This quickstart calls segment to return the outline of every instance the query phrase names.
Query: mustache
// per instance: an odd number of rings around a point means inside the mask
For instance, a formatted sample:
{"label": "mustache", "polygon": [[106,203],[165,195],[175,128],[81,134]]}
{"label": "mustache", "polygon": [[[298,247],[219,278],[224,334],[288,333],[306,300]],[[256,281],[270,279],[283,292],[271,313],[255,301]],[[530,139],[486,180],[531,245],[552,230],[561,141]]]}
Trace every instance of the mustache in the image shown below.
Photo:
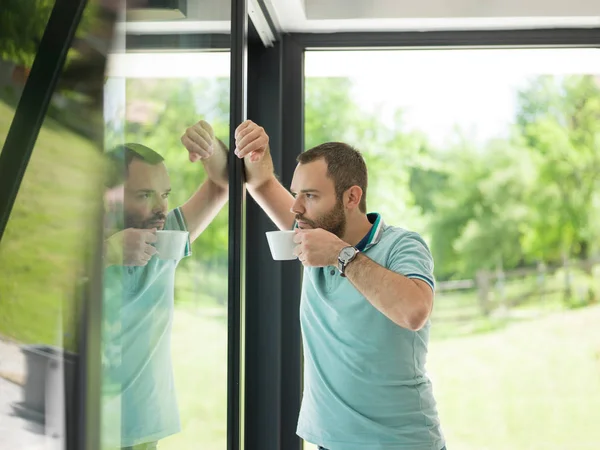
{"label": "mustache", "polygon": [[166,215],[162,213],[159,213],[148,219],[148,222],[165,221],[166,219]]}
{"label": "mustache", "polygon": [[304,218],[304,217],[297,215],[296,215],[295,219],[298,223],[298,221],[303,222],[309,224],[309,225],[314,227],[315,225],[315,224],[312,220]]}

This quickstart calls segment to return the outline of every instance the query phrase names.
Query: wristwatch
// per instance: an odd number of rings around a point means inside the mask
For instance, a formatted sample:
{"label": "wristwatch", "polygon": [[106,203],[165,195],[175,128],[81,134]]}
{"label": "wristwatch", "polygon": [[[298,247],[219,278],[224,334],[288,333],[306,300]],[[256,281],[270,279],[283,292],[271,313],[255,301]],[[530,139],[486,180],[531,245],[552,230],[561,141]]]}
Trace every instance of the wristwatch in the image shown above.
{"label": "wristwatch", "polygon": [[338,256],[338,269],[341,275],[345,277],[345,270],[348,264],[354,260],[359,252],[355,247],[349,246],[343,248],[340,252]]}

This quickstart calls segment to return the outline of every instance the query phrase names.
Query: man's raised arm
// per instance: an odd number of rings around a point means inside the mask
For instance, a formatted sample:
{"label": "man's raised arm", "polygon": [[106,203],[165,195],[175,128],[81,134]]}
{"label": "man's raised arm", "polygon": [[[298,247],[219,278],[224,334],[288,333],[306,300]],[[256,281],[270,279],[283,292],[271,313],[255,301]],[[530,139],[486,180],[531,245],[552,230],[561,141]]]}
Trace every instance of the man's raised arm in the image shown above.
{"label": "man's raised arm", "polygon": [[274,169],[269,147],[269,138],[264,129],[251,121],[246,121],[237,128],[235,133],[236,143],[235,155],[244,160],[247,188],[250,194],[269,217],[281,230],[290,230],[294,226],[295,216],[291,211],[294,199],[290,193],[279,181],[275,176]]}
{"label": "man's raised arm", "polygon": [[208,177],[199,188],[181,208],[190,234],[191,241],[193,241],[206,229],[228,200],[228,182],[227,157],[228,151],[225,145],[215,137],[212,127],[206,121],[201,121],[187,129],[181,140],[189,153],[190,162],[202,161]]}

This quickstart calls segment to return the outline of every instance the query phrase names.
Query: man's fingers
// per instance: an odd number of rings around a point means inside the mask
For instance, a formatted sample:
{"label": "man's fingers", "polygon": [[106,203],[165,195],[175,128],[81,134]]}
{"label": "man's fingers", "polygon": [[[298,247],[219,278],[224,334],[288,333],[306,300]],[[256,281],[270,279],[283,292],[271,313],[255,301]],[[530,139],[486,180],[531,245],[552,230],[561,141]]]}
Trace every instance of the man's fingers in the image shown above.
{"label": "man's fingers", "polygon": [[[188,135],[184,135],[181,140],[183,144],[190,153],[190,155],[197,155],[202,159],[210,157],[212,153],[208,151],[206,147],[199,144],[191,139]],[[190,156],[190,160],[193,162],[197,161],[198,158],[194,158],[194,159]]]}
{"label": "man's fingers", "polygon": [[239,146],[235,153],[239,158],[243,158],[254,153],[256,156],[260,157],[266,149],[269,140],[263,138],[259,138],[259,139],[249,143],[243,146]]}
{"label": "man's fingers", "polygon": [[199,126],[199,127],[207,132],[211,138],[211,140],[214,135],[214,131],[212,127],[207,121],[203,120],[201,120],[194,126]]}
{"label": "man's fingers", "polygon": [[242,137],[236,139],[236,145],[239,150],[243,149],[247,146],[252,142],[259,140],[264,144],[266,139],[267,139],[263,129],[261,128],[253,128],[250,132],[246,134]]}
{"label": "man's fingers", "polygon": [[245,131],[253,124],[253,122],[249,120],[245,120],[241,125],[239,125],[235,132],[235,138],[237,139],[244,131],[248,132],[249,131]]}
{"label": "man's fingers", "polygon": [[156,236],[155,231],[149,230],[151,231],[147,231],[144,236],[144,242],[148,244],[151,244],[156,242],[157,241],[157,237]]}
{"label": "man's fingers", "polygon": [[[201,145],[205,142],[208,147],[212,146],[212,142],[214,137],[212,133],[212,130],[208,131],[205,127],[204,128],[200,122],[192,127],[192,131],[189,136]],[[198,139],[202,139],[202,142]]]}
{"label": "man's fingers", "polygon": [[158,253],[157,249],[153,246],[149,245],[147,245],[144,250],[145,255],[147,255],[147,258],[148,260],[153,256]]}
{"label": "man's fingers", "polygon": [[186,136],[193,142],[201,148],[206,151],[212,153],[212,142],[213,138],[209,133],[198,125],[196,125],[187,131]]}
{"label": "man's fingers", "polygon": [[255,124],[252,124],[247,126],[243,129],[238,132],[236,132],[235,138],[238,142],[250,134],[258,128]]}

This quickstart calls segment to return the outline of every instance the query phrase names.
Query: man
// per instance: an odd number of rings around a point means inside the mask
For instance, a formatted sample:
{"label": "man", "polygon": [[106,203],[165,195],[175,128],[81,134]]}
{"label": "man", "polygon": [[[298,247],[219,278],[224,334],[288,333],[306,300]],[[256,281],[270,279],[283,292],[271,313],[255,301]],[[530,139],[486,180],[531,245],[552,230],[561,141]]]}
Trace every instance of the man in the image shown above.
{"label": "man", "polygon": [[[188,129],[181,140],[189,150],[190,162],[202,161],[206,171],[210,176],[183,206],[168,211],[168,197],[171,190],[170,179],[162,156],[151,149],[140,144],[126,144],[109,153],[125,176],[122,188],[122,221],[109,223],[109,227],[120,229],[106,240],[103,325],[105,421],[104,433],[105,449],[112,436],[118,446],[125,449],[146,450],[155,449],[159,440],[181,431],[170,356],[170,341],[174,303],[174,285],[175,269],[180,260],[162,260],[157,257],[155,246],[157,230],[177,230],[189,232],[189,240],[180,257],[190,255],[191,244],[210,223],[227,201],[227,149],[215,136],[209,124],[202,121]],[[116,412],[120,418],[120,438],[114,438],[116,429],[110,427],[110,417]],[[112,214],[113,219],[120,216],[118,210]]]}
{"label": "man", "polygon": [[296,228],[296,255],[305,267],[300,310],[304,355],[304,391],[297,432],[300,437],[327,450],[439,450],[445,447],[431,384],[425,373],[425,365],[434,292],[433,261],[427,245],[417,233],[386,225],[379,213],[366,214],[367,168],[359,152],[344,143],[326,143],[299,155],[290,193],[276,180],[268,147],[268,137],[261,127],[248,120],[236,130],[236,156],[245,159],[248,191],[281,230]]}

